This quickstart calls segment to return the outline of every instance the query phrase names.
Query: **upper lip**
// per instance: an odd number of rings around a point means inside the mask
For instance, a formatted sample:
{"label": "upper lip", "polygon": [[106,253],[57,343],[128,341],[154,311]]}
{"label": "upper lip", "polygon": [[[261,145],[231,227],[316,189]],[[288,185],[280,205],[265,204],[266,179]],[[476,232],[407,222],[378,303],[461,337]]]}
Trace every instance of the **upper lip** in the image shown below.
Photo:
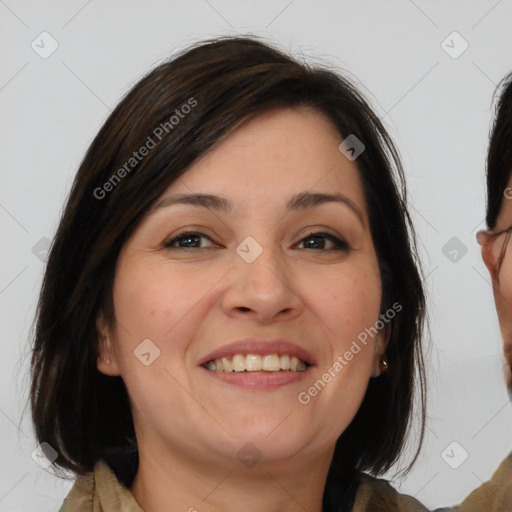
{"label": "upper lip", "polygon": [[316,365],[316,359],[305,349],[290,341],[283,339],[268,340],[257,338],[251,338],[236,341],[222,346],[218,348],[201,358],[198,365],[202,365],[212,360],[219,359],[223,357],[231,357],[237,354],[244,354],[267,355],[271,354],[295,356],[310,365]]}

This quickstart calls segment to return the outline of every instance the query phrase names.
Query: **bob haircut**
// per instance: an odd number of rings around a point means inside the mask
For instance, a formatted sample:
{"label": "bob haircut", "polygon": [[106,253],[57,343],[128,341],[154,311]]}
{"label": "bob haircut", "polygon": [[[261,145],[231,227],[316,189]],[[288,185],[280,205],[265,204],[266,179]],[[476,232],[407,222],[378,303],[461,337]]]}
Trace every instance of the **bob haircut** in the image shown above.
{"label": "bob haircut", "polygon": [[504,197],[511,199],[512,195],[505,196],[507,184],[512,173],[512,72],[502,82],[500,95],[496,104],[494,122],[491,132],[487,158],[487,208],[486,221],[488,229],[494,229],[498,217],[500,212]]}
{"label": "bob haircut", "polygon": [[[128,394],[122,378],[105,376],[96,367],[100,344],[95,320],[101,312],[109,326],[115,325],[112,291],[117,259],[123,245],[156,200],[192,164],[249,119],[275,107],[309,107],[324,115],[344,138],[353,133],[366,147],[355,162],[363,185],[382,282],[382,314],[396,302],[404,307],[387,325],[389,372],[371,380],[363,401],[353,421],[337,441],[327,480],[336,481],[347,471],[368,471],[377,476],[395,464],[403,449],[418,394],[420,423],[417,449],[408,470],[419,454],[425,427],[425,371],[421,344],[425,318],[425,299],[414,234],[406,204],[404,177],[398,153],[383,125],[364,98],[348,80],[325,68],[308,66],[253,36],[216,38],[193,45],[149,72],[128,92],[108,118],[87,151],[77,173],[51,247],[37,308],[32,348],[30,406],[37,441],[46,442],[59,453],[54,466],[80,475],[90,471],[101,457],[109,462],[123,485],[130,487],[138,466],[138,453]],[[134,152],[150,146],[150,138],[156,145],[134,164]]]}

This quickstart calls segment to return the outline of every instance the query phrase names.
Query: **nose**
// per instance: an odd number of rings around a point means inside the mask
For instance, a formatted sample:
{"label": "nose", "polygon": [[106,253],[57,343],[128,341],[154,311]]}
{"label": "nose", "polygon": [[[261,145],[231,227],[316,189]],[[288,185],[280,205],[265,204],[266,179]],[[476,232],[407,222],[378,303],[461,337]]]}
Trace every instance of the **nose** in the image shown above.
{"label": "nose", "polygon": [[278,321],[291,320],[300,316],[304,308],[289,268],[286,263],[284,255],[280,254],[278,249],[266,246],[255,260],[249,263],[247,259],[237,253],[234,256],[234,267],[228,274],[230,280],[222,300],[222,306],[226,314],[231,317],[248,318],[260,323],[266,324]]}

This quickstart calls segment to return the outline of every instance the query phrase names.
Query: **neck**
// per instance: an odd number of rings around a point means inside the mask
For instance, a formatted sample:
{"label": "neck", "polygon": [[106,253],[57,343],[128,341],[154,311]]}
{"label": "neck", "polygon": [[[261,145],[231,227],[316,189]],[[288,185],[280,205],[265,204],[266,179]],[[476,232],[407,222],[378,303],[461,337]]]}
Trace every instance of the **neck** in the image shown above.
{"label": "neck", "polygon": [[139,447],[139,467],[130,490],[141,508],[155,512],[233,512],[241,510],[245,512],[290,512],[300,510],[311,512],[322,512],[322,502],[326,479],[333,451],[322,454],[314,459],[296,455],[291,459],[267,462],[260,461],[251,467],[244,466],[238,459],[214,463],[210,460],[187,457],[182,453],[170,453],[168,445],[165,449],[152,449],[157,447],[146,444]]}

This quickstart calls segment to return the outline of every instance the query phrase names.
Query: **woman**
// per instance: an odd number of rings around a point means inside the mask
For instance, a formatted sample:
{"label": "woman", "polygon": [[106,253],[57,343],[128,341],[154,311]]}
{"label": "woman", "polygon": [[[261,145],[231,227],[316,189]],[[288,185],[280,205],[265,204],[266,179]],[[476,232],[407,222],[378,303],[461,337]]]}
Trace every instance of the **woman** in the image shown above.
{"label": "woman", "polygon": [[325,69],[314,69],[253,38],[220,38],[197,45],[153,70],[126,95],[102,127],[81,164],[50,253],[39,304],[32,367],[32,412],[37,438],[57,451],[56,465],[80,476],[60,510],[242,510],[265,511],[425,510],[414,499],[396,494],[387,483],[363,473],[382,474],[399,458],[411,418],[414,394],[419,393],[421,435],[424,417],[424,372],[421,349],[424,314],[424,295],[406,203],[402,169],[395,149],[377,116],[349,81]]}

